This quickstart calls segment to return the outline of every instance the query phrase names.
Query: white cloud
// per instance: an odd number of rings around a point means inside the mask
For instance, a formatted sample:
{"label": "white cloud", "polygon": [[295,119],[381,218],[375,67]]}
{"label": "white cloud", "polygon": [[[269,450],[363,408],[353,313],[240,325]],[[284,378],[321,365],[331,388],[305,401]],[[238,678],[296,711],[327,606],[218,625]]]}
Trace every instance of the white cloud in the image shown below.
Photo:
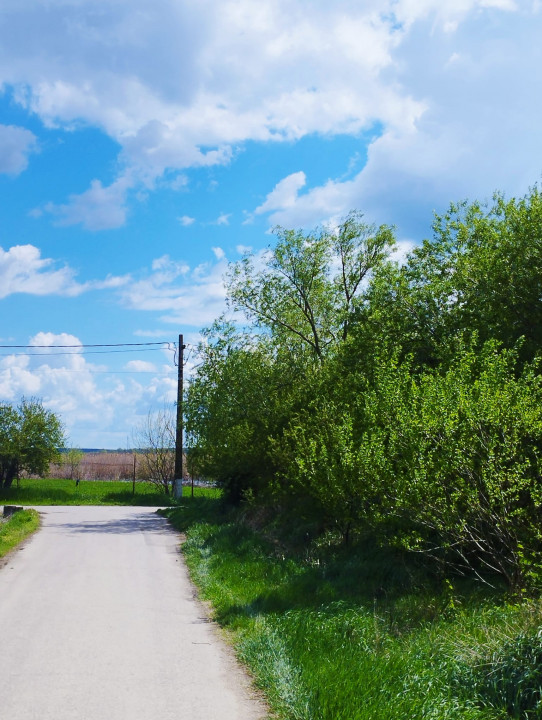
{"label": "white cloud", "polygon": [[191,269],[187,265],[173,261],[167,256],[154,261],[151,273],[139,280],[126,285],[120,292],[121,302],[129,309],[141,311],[149,311],[161,313],[160,322],[173,323],[181,327],[189,326],[200,327],[212,323],[225,309],[225,290],[223,277],[227,269],[227,261],[225,256],[219,257],[215,255],[217,259],[215,263],[205,263]]}
{"label": "white cloud", "polygon": [[[140,0],[97,6],[89,0],[72,3],[8,3],[3,6],[0,54],[0,79],[16,89],[16,99],[50,126],[71,128],[83,123],[98,127],[121,145],[121,159],[136,180],[150,187],[165,171],[230,163],[237,145],[248,141],[296,139],[310,133],[355,132],[378,119],[394,125],[411,122],[419,113],[419,106],[391,82],[378,80],[379,74],[394,64],[391,53],[397,42],[397,32],[380,14],[376,0],[356,9],[348,0],[339,0],[334,6],[315,1],[309,15],[298,3],[264,0],[255,7],[253,2],[207,0],[197,4],[174,0],[162,0],[152,5]],[[67,204],[46,207],[64,224],[81,223],[89,229],[117,227],[126,220],[125,194],[134,187],[103,186],[98,178],[85,194],[71,197]]]}
{"label": "white cloud", "polygon": [[[127,363],[124,370],[131,375],[117,376],[114,372],[110,374],[108,365],[96,365],[86,360],[81,341],[74,335],[40,332],[29,339],[28,345],[76,345],[71,349],[14,350],[13,354],[0,357],[0,401],[19,402],[22,397],[38,396],[46,407],[58,413],[67,430],[69,444],[88,447],[124,447],[131,442],[132,431],[137,422],[147,414],[149,407],[160,406],[167,402],[173,402],[176,396],[176,369],[173,365],[172,353],[168,354],[162,367],[145,361],[134,360]],[[150,378],[140,373],[151,373]]]}
{"label": "white cloud", "polygon": [[306,176],[303,171],[299,171],[288,176],[281,180],[267,196],[265,200],[254,212],[259,214],[279,209],[282,209],[295,206],[298,196],[299,190],[305,186],[306,182]]}
{"label": "white cloud", "polygon": [[154,363],[145,361],[137,360],[131,360],[126,365],[126,370],[137,372],[147,372],[156,373],[157,371],[156,365]]}
{"label": "white cloud", "polygon": [[225,253],[223,249],[219,247],[213,247],[212,250],[217,260],[221,260],[225,257]]}
{"label": "white cloud", "polygon": [[253,249],[252,246],[248,246],[240,244],[236,246],[236,252],[241,255],[252,252]]}
{"label": "white cloud", "polygon": [[191,225],[195,222],[195,218],[185,215],[178,218],[178,219],[181,225],[185,227],[187,227]]}
{"label": "white cloud", "polygon": [[18,175],[28,167],[28,155],[37,150],[37,138],[33,133],[26,129],[20,127],[12,126],[0,125],[0,173],[14,175]]}
{"label": "white cloud", "polygon": [[[452,174],[470,175],[470,165],[490,175],[487,158],[498,167],[496,141],[502,141],[494,119],[503,114],[503,124],[524,157],[538,136],[538,123],[524,132],[528,117],[540,117],[536,112],[522,113],[525,104],[538,105],[538,7],[508,0],[383,0],[315,2],[308,4],[289,0],[204,0],[196,4],[183,0],[122,0],[97,7],[92,0],[17,3],[5,0],[0,35],[0,81],[16,89],[16,99],[50,126],[68,128],[89,125],[100,128],[119,144],[119,178],[108,186],[96,178],[86,192],[43,207],[63,225],[81,224],[91,230],[119,227],[126,222],[129,198],[143,188],[152,190],[162,176],[177,173],[181,187],[185,185],[184,169],[231,163],[244,142],[292,141],[310,135],[356,134],[375,125],[382,129],[382,142],[376,141],[365,178],[376,179],[378,188],[404,186],[412,193],[421,177],[431,190],[452,163]],[[257,210],[261,213],[291,208],[293,215],[305,203],[301,171],[280,183]],[[14,173],[23,169],[32,146],[32,135],[18,135],[4,163]],[[332,180],[312,200],[327,201],[333,209],[344,206],[337,194],[352,187]],[[360,193],[375,194],[368,181],[359,180]],[[403,169],[404,161],[413,162],[413,183]],[[397,163],[385,153],[386,144],[395,146]],[[452,157],[448,142],[457,142],[457,158]],[[488,140],[477,142],[476,133],[485,133]],[[527,86],[530,93],[518,93],[518,86]],[[507,28],[514,23],[515,39]],[[428,159],[427,147],[436,154]]]}
{"label": "white cloud", "polygon": [[128,190],[133,186],[133,182],[126,176],[120,178],[109,186],[104,188],[99,180],[93,180],[89,189],[81,194],[70,196],[67,204],[59,205],[49,203],[44,206],[44,210],[57,218],[56,223],[60,226],[67,226],[80,224],[86,229],[93,231],[118,228],[125,224],[127,212],[126,203]]}
{"label": "white cloud", "polygon": [[41,251],[36,247],[30,244],[14,246],[5,251],[0,247],[0,299],[15,293],[22,293],[41,296],[50,295],[57,295],[73,297],[90,290],[96,290],[118,288],[128,282],[128,277],[109,276],[102,280],[96,280],[83,283],[77,283],[74,270],[67,266],[55,269],[56,262],[50,258],[42,258]]}
{"label": "white cloud", "polygon": [[215,222],[215,224],[220,226],[229,225],[229,219],[232,215],[230,214],[221,213]]}
{"label": "white cloud", "polygon": [[[345,215],[353,208],[360,208],[371,222],[397,223],[408,236],[420,238],[429,234],[433,211],[444,211],[449,202],[466,198],[490,198],[494,190],[503,190],[508,194],[522,194],[540,177],[539,128],[538,119],[542,113],[542,96],[532,91],[538,84],[540,20],[530,16],[528,10],[514,12],[514,3],[464,1],[441,4],[405,0],[396,3],[397,18],[411,27],[411,32],[394,51],[402,83],[424,104],[424,110],[413,124],[386,125],[369,146],[367,162],[361,171],[346,179],[338,177],[319,185],[295,184],[291,175],[284,178],[254,212],[269,212],[269,223],[290,227],[309,227]],[[444,31],[444,23],[454,18],[462,20],[452,35]],[[488,31],[488,16],[495,25],[497,31]],[[507,10],[507,16],[497,13]]]}
{"label": "white cloud", "polygon": [[22,292],[35,295],[46,295],[50,294],[71,295],[78,294],[80,288],[74,279],[74,271],[67,267],[54,270],[54,260],[46,258],[42,258],[40,250],[33,245],[17,245],[5,251],[0,247],[0,299],[12,294]]}

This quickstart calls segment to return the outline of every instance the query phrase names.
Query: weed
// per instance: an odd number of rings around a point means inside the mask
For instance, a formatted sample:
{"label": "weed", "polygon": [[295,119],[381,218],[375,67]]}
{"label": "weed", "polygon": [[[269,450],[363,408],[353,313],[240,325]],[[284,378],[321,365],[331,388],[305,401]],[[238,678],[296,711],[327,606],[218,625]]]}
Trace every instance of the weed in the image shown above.
{"label": "weed", "polygon": [[34,510],[27,510],[14,513],[8,520],[0,523],[0,557],[3,557],[39,527],[39,514]]}
{"label": "weed", "polygon": [[[507,605],[502,594],[456,578],[439,580],[412,558],[396,550],[379,547],[368,539],[344,550],[319,540],[302,546],[297,534],[293,550],[282,538],[277,544],[270,526],[262,526],[263,520],[246,524],[247,510],[229,511],[218,498],[209,496],[183,499],[178,507],[163,511],[188,536],[183,550],[193,579],[213,607],[215,619],[227,629],[242,660],[249,666],[258,687],[265,693],[277,718],[300,720],[499,720],[507,718],[539,719],[535,681],[541,663],[533,633],[540,618],[537,604]],[[513,686],[520,688],[514,701],[522,714],[516,715],[509,697]]]}

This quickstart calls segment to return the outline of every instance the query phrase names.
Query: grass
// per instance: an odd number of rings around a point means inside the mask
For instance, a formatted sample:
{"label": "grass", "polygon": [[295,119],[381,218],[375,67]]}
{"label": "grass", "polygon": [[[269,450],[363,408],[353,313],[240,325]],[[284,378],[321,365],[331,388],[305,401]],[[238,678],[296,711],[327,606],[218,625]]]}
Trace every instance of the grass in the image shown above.
{"label": "grass", "polygon": [[158,491],[150,484],[141,482],[136,483],[134,495],[132,491],[132,483],[120,481],[81,481],[77,487],[75,481],[66,479],[29,479],[20,480],[20,487],[13,486],[7,490],[0,490],[0,504],[39,505],[129,505],[162,506],[172,504],[172,500]]}
{"label": "grass", "polygon": [[38,529],[39,525],[39,514],[34,510],[26,510],[17,512],[5,521],[0,522],[0,558],[4,557],[7,553],[11,551],[27,537]]}
{"label": "grass", "polygon": [[227,629],[241,659],[247,664],[277,718],[292,720],[501,720],[511,718],[535,720],[542,718],[542,656],[541,609],[537,602],[510,603],[503,593],[481,589],[473,583],[430,576],[416,559],[366,542],[344,551],[331,542],[314,541],[293,552],[277,540],[249,527],[243,514],[227,511],[216,497],[183,498],[179,507],[165,511],[175,526],[187,534],[184,552],[192,576],[204,598],[212,603],[215,619]]}

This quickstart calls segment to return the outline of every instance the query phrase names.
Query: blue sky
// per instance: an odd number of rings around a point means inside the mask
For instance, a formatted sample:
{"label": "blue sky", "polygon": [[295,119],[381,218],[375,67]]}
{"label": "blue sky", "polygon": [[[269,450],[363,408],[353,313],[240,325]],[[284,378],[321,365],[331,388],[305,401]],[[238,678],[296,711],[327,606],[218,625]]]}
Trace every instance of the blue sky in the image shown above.
{"label": "blue sky", "polygon": [[[429,236],[432,216],[461,198],[488,200],[496,189],[515,197],[539,181],[542,169],[542,2],[536,0],[242,0],[2,0],[0,28],[0,403],[35,395],[62,417],[73,446],[118,448],[131,445],[134,430],[148,414],[175,399],[176,369],[168,346],[127,347],[121,352],[90,352],[84,345],[175,341],[182,332],[189,347],[224,308],[223,272],[247,247],[259,252],[273,240],[269,230],[276,225],[309,229],[334,222],[357,208],[372,222],[395,224],[402,252]],[[12,345],[76,345],[71,351],[44,349],[36,355]]]}

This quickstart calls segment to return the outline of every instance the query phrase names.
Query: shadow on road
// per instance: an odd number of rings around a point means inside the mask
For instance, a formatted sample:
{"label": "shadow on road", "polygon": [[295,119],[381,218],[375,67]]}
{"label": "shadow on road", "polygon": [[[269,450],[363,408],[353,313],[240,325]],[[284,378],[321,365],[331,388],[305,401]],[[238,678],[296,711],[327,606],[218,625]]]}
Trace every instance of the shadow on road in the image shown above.
{"label": "shadow on road", "polygon": [[163,518],[154,514],[142,513],[125,517],[100,520],[89,520],[78,522],[58,522],[47,520],[46,527],[54,529],[62,533],[85,534],[116,534],[121,535],[139,533],[176,533],[175,529]]}

